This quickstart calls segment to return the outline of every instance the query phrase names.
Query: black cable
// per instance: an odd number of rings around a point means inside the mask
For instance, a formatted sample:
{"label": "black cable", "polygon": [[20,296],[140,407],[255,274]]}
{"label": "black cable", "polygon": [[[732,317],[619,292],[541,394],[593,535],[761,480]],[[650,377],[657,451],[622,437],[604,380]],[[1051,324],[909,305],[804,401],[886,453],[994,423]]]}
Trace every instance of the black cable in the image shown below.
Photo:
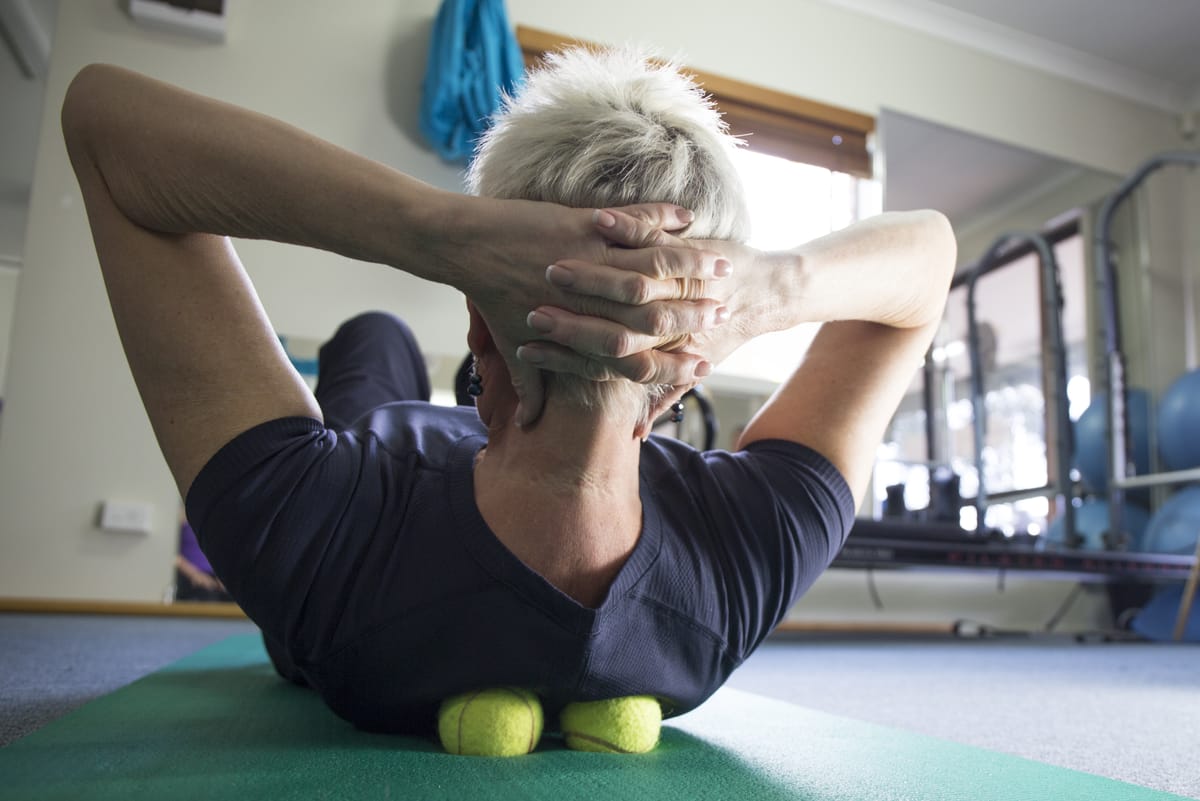
{"label": "black cable", "polygon": [[1050,618],[1044,626],[1043,631],[1048,633],[1053,631],[1072,606],[1079,595],[1083,590],[1083,584],[1076,584],[1053,615]]}
{"label": "black cable", "polygon": [[876,587],[873,568],[867,568],[868,590],[875,608],[878,611],[884,611],[884,605]]}

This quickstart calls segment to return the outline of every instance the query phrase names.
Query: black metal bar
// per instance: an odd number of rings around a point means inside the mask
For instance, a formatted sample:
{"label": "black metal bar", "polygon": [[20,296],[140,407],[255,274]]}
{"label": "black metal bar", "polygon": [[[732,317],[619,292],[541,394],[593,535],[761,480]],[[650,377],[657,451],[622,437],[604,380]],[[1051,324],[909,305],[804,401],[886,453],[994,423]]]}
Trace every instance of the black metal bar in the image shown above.
{"label": "black metal bar", "polygon": [[[1009,503],[1035,497],[1046,497],[1058,494],[1058,487],[1052,483],[1044,486],[1024,489],[1003,491],[988,493],[987,498],[990,503]],[[974,498],[964,498],[964,501],[974,502]]]}
{"label": "black metal bar", "polygon": [[1136,473],[1130,438],[1127,404],[1128,398],[1118,305],[1116,266],[1111,239],[1111,228],[1117,209],[1152,173],[1165,166],[1175,164],[1200,165],[1200,151],[1179,151],[1159,154],[1147,160],[1118,187],[1104,202],[1099,212],[1094,241],[1096,279],[1101,295],[1105,333],[1106,363],[1106,389],[1108,396],[1108,416],[1105,428],[1110,457],[1110,528],[1115,536],[1123,531],[1122,509],[1125,491],[1121,483],[1132,473]]}
{"label": "black metal bar", "polygon": [[966,541],[960,533],[958,541],[923,536],[920,525],[910,524],[912,532],[897,532],[893,523],[885,532],[883,522],[860,520],[831,566],[837,568],[863,568],[886,569],[939,567],[960,569],[1020,571],[1048,575],[1063,575],[1079,580],[1101,582],[1133,579],[1159,582],[1186,580],[1195,561],[1191,556],[1071,549],[1051,549],[1019,545],[994,538]]}
{"label": "black metal bar", "polygon": [[1024,242],[1038,254],[1042,281],[1042,300],[1046,307],[1043,317],[1050,329],[1052,369],[1056,386],[1046,388],[1044,394],[1048,403],[1055,411],[1058,431],[1056,479],[1052,484],[1057,490],[1059,509],[1064,516],[1064,535],[1067,542],[1075,542],[1076,532],[1075,510],[1071,502],[1070,462],[1073,449],[1072,434],[1067,403],[1066,348],[1062,325],[1062,310],[1063,304],[1058,264],[1052,247],[1040,233],[1014,232],[999,236],[967,276],[968,347],[971,366],[974,441],[978,488],[974,501],[977,516],[976,532],[985,531],[984,520],[988,503],[984,477],[983,448],[986,431],[986,408],[976,309],[976,291],[979,278],[1013,260],[1010,255],[1016,242]]}
{"label": "black metal bar", "polygon": [[[1002,268],[1008,263],[1037,252],[1037,247],[1025,239],[1015,239],[1005,247],[1001,251],[988,267],[985,274]],[[1051,246],[1055,246],[1079,233],[1079,221],[1076,216],[1050,229],[1039,231],[1039,235]],[[967,285],[971,273],[985,262],[983,258],[960,269],[952,280],[951,291]]]}
{"label": "black metal bar", "polygon": [[939,439],[934,412],[935,390],[933,383],[935,379],[936,370],[932,360],[932,345],[926,356],[923,367],[922,401],[924,406],[925,414],[924,426],[926,437],[926,459],[931,463],[937,460],[940,452]]}

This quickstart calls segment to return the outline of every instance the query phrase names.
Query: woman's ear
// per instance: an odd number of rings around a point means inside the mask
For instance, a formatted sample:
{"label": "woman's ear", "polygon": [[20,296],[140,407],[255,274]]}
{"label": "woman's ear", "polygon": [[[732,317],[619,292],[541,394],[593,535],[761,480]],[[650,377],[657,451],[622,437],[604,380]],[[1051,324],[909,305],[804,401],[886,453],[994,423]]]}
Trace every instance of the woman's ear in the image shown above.
{"label": "woman's ear", "polygon": [[695,385],[693,384],[675,386],[657,402],[651,406],[646,418],[635,428],[635,435],[638,439],[645,440],[651,432],[654,422],[677,402]]}
{"label": "woman's ear", "polygon": [[477,356],[484,354],[488,349],[494,347],[494,342],[490,330],[476,306],[468,298],[466,302],[469,315],[468,346],[469,350]]}

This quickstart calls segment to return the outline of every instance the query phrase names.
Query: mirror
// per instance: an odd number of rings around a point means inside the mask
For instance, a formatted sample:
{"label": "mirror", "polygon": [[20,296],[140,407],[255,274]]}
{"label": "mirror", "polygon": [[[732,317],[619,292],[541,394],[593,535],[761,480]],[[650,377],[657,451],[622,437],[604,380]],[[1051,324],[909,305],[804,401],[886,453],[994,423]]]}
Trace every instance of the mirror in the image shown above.
{"label": "mirror", "polygon": [[[1087,213],[1078,213],[1098,203],[1117,186],[1121,178],[887,110],[879,116],[880,148],[884,166],[884,208],[891,211],[929,206],[948,214],[959,240],[959,275],[979,261],[998,236],[1011,231],[1055,231],[1050,239],[1060,266],[1072,420],[1085,409],[1089,398],[1087,296],[1090,251],[1086,245]],[[1048,482],[1047,366],[1043,361],[1039,262],[1033,254],[1005,260],[1005,267],[979,279],[977,307],[981,336],[988,425],[984,445],[985,485],[989,494],[1035,490]],[[871,516],[883,516],[889,487],[894,489],[892,516],[901,495],[905,511],[931,509],[930,475],[939,469],[952,471],[963,497],[973,497],[980,486],[975,467],[966,313],[966,285],[951,292],[943,324],[924,374],[918,374],[885,439],[877,466]],[[987,523],[1009,536],[1043,534],[1053,515],[1048,497],[1035,497],[989,506]],[[975,509],[965,505],[957,517],[952,513],[946,521],[975,529]]]}

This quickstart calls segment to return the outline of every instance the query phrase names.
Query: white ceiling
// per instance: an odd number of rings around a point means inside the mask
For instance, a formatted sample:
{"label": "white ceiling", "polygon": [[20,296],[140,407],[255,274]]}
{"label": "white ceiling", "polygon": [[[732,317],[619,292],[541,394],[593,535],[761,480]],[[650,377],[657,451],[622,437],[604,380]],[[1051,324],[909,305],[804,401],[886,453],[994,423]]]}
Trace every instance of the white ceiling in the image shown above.
{"label": "white ceiling", "polygon": [[[1200,109],[1200,0],[824,0],[829,2],[1055,73],[1075,78],[1154,105],[1179,111]],[[1075,169],[1072,165],[886,111],[880,116],[880,136],[886,159],[886,208],[929,206],[944,209],[957,224],[964,225],[990,210],[1036,192],[1037,187],[1053,184]],[[0,88],[4,89],[7,123],[0,134],[0,195],[28,192],[41,103],[41,83],[23,79],[11,54],[0,48]],[[53,0],[24,1],[51,35],[56,4]]]}
{"label": "white ceiling", "polygon": [[[1176,113],[1200,110],[1200,0],[823,0],[828,3],[863,13],[1147,104]],[[959,232],[1053,189],[1084,172],[1079,166],[886,110],[879,114],[879,138],[884,161],[885,209],[932,207],[946,211]]]}
{"label": "white ceiling", "polygon": [[1200,109],[1200,0],[822,0],[829,4],[847,8],[1092,86],[1166,110],[1181,113]]}
{"label": "white ceiling", "polygon": [[1166,81],[1180,82],[1194,89],[1200,86],[1200,3],[1195,0],[1067,0],[1000,2],[993,0],[933,0],[938,5],[948,7],[1106,60]]}
{"label": "white ceiling", "polygon": [[885,109],[878,117],[878,129],[884,157],[884,210],[902,210],[928,207],[942,210],[960,232],[1001,210],[1026,202],[1083,173],[1084,169],[1066,162]]}

